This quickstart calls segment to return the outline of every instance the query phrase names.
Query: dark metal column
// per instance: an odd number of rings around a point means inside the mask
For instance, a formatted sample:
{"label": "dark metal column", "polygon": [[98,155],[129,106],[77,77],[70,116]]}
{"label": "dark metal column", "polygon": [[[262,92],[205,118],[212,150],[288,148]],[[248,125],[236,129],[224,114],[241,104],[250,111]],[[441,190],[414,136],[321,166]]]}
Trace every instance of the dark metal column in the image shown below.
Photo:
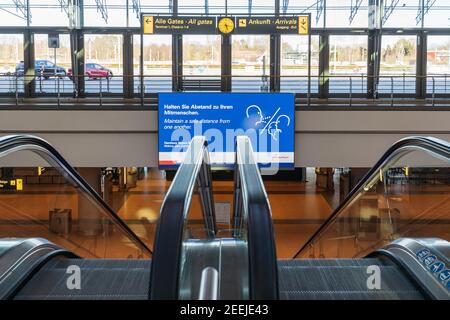
{"label": "dark metal column", "polygon": [[133,33],[127,30],[123,35],[123,76],[124,74],[123,81],[123,89],[125,98],[132,98],[133,96],[134,87],[133,52]]}
{"label": "dark metal column", "polygon": [[231,76],[232,72],[232,56],[231,35],[222,35],[221,40],[222,40],[221,47],[221,91],[228,92],[232,91],[232,80]]}
{"label": "dark metal column", "polygon": [[427,71],[427,35],[423,30],[418,34],[417,38],[416,61],[416,76],[417,74],[416,83],[416,98],[421,99],[426,99],[427,77],[426,79]]}
{"label": "dark metal column", "polygon": [[367,74],[367,98],[377,98],[380,72],[380,59],[382,35],[382,24],[383,26],[382,18],[384,14],[384,2],[381,0],[369,0],[368,21],[369,32],[368,37],[368,51]]}
{"label": "dark metal column", "polygon": [[[280,57],[281,51],[281,36],[274,34],[270,36],[270,92],[280,92],[280,74],[281,76],[280,67],[281,61]],[[280,0],[275,0],[274,7],[274,13],[277,17],[280,13]]]}
{"label": "dark metal column", "polygon": [[368,55],[367,78],[367,98],[376,98],[378,89],[377,90],[379,80],[380,68],[380,61],[381,39],[381,30],[377,29],[372,29],[374,30],[369,30],[368,43]]}
{"label": "dark metal column", "polygon": [[[173,34],[172,37],[172,76],[173,74],[172,81],[172,91],[183,91],[183,81],[182,77],[183,73],[183,50],[182,52],[183,44],[182,34]],[[178,0],[172,0],[173,16],[178,16]]]}
{"label": "dark metal column", "polygon": [[281,35],[270,35],[270,92],[280,92],[280,74],[281,76],[280,68],[281,60],[280,56],[281,50]]}
{"label": "dark metal column", "polygon": [[172,72],[173,76],[172,81],[172,85],[173,91],[182,91],[183,89],[183,40],[181,34],[173,34],[172,37]]}
{"label": "dark metal column", "polygon": [[85,66],[84,35],[83,31],[84,23],[84,0],[73,0],[72,14],[76,17],[74,21],[71,21],[70,26],[71,29],[70,34],[71,58],[71,64],[73,76],[74,88],[74,97],[83,97],[85,94],[85,82],[84,73]]}
{"label": "dark metal column", "polygon": [[34,45],[34,34],[28,28],[24,33],[24,93],[25,97],[33,97],[35,94],[35,58],[34,54],[35,50]]}
{"label": "dark metal column", "polygon": [[34,34],[30,30],[30,17],[31,19],[30,1],[28,0],[26,2],[27,13],[26,14],[26,23],[27,29],[24,33],[24,67],[23,71],[24,87],[24,97],[33,97],[35,93],[35,88],[36,84],[35,79],[35,68],[34,45]]}
{"label": "dark metal column", "polygon": [[74,87],[74,97],[83,97],[85,93],[85,85],[84,70],[85,66],[84,41],[84,35],[82,30],[77,29],[73,29],[70,34],[71,49],[72,55],[72,67]]}
{"label": "dark metal column", "polygon": [[319,39],[319,79],[318,94],[319,98],[324,99],[328,98],[329,90],[329,54],[330,50],[329,45],[329,34],[320,34]]}

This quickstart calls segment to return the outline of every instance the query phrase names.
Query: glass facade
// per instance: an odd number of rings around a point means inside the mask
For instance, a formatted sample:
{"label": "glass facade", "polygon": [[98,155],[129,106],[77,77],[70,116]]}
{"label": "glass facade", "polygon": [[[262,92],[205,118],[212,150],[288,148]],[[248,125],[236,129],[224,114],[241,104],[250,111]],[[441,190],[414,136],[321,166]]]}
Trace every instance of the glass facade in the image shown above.
{"label": "glass facade", "polygon": [[415,92],[416,78],[415,80],[416,68],[416,36],[383,35],[382,40],[381,55],[379,93],[401,93],[406,94]]}
{"label": "glass facade", "polygon": [[348,93],[350,89],[354,93],[362,93],[366,92],[366,84],[365,77],[367,74],[367,36],[357,36],[333,35],[329,37],[330,46],[329,67],[330,81],[330,93]]}
{"label": "glass facade", "polygon": [[243,91],[248,92],[263,91],[268,91],[270,78],[270,35],[237,35],[232,37],[232,59],[233,91]]}
{"label": "glass facade", "polygon": [[122,81],[123,71],[123,36],[115,34],[90,34],[84,36],[85,56],[85,88],[86,93],[95,93],[99,92],[106,93],[123,93],[123,87]]}
{"label": "glass facade", "polygon": [[[141,0],[138,8],[132,0],[109,0],[105,2],[85,0],[82,11],[77,14],[83,18],[80,27],[84,45],[84,61],[90,67],[108,71],[107,76],[100,77],[85,74],[85,93],[124,93],[124,76],[133,78],[132,91],[137,94],[143,91],[150,93],[173,90],[174,71],[185,78],[213,77],[216,85],[220,75],[230,77],[223,64],[231,63],[232,91],[283,91],[325,96],[348,94],[364,95],[370,91],[369,80],[377,70],[369,68],[371,43],[369,21],[372,12],[368,0],[291,0],[287,1],[249,0]],[[418,91],[419,76],[426,76],[426,93],[447,94],[447,76],[449,72],[450,2],[445,0],[427,1],[401,0],[397,1],[385,1],[385,7],[380,9],[382,13],[381,46],[377,92],[384,95],[395,94],[415,95]],[[20,76],[20,65],[26,55],[26,32],[30,32],[34,41],[33,60],[48,61],[63,69],[67,76],[37,77],[33,93],[71,93],[75,88],[70,78],[73,56],[69,53],[74,40],[70,34],[74,19],[69,8],[57,0],[32,0],[29,9],[11,0],[0,2],[0,34],[2,38],[0,45],[0,94],[24,90],[21,78],[16,86],[14,76]],[[144,36],[143,77],[144,88],[141,88],[140,13],[169,15],[174,12],[183,15],[273,15],[277,12],[282,15],[310,14],[311,28],[310,46],[308,36],[281,35],[278,41],[267,35],[231,35],[231,56],[223,57],[223,38],[219,35],[183,35],[177,48],[171,35]],[[53,50],[46,44],[50,33],[59,33],[60,48]],[[123,43],[127,33],[131,33],[131,44]],[[417,59],[417,52],[426,52],[424,59]],[[322,73],[326,81],[321,83],[318,77]],[[278,85],[271,86],[278,76]],[[176,62],[179,70],[172,69]]]}

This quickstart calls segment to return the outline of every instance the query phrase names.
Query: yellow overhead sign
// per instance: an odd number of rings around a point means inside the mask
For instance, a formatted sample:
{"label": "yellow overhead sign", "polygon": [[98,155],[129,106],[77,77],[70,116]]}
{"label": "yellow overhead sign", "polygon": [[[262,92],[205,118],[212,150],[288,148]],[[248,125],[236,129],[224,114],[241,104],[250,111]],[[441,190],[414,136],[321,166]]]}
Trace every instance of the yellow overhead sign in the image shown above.
{"label": "yellow overhead sign", "polygon": [[23,189],[23,179],[12,179],[10,180],[0,180],[0,190],[13,190],[22,191]]}
{"label": "yellow overhead sign", "polygon": [[143,26],[143,33],[146,34],[153,34],[154,32],[154,17],[152,16],[143,16],[143,22],[142,20]]}
{"label": "yellow overhead sign", "polygon": [[142,15],[142,30],[144,34],[217,34],[217,17],[189,16],[164,16],[158,15],[154,16],[146,15]]}
{"label": "yellow overhead sign", "polygon": [[298,33],[302,35],[307,35],[309,32],[309,16],[299,16],[298,19]]}
{"label": "yellow overhead sign", "polygon": [[23,190],[23,180],[21,179],[16,179],[16,190],[20,191]]}

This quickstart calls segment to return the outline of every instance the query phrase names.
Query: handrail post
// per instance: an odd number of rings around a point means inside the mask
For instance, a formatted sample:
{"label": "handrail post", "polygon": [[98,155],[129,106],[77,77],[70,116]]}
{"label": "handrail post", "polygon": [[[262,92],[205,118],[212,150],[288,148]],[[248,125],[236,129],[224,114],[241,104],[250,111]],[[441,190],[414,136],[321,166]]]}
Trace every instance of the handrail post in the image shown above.
{"label": "handrail post", "polygon": [[144,75],[141,75],[141,79],[140,84],[141,88],[140,89],[141,107],[145,106],[144,105],[145,88],[145,79]]}
{"label": "handrail post", "polygon": [[18,76],[16,72],[15,77],[15,94],[16,102],[16,106],[18,106],[19,95],[18,90]]}
{"label": "handrail post", "polygon": [[444,74],[444,93],[447,93],[447,74]]}
{"label": "handrail post", "polygon": [[363,94],[365,90],[364,89],[364,75],[365,74],[361,73],[361,91]]}
{"label": "handrail post", "polygon": [[99,96],[100,106],[102,106],[102,78],[100,78],[99,85],[100,89]]}
{"label": "handrail post", "polygon": [[406,81],[405,76],[405,72],[403,72],[403,94],[405,94],[405,79]]}
{"label": "handrail post", "polygon": [[432,80],[432,88],[433,86],[432,95],[432,107],[434,107],[435,101],[435,78],[433,75]]}
{"label": "handrail post", "polygon": [[310,77],[308,77],[307,82],[307,104],[309,108],[311,105],[311,81]]}
{"label": "handrail post", "polygon": [[60,78],[61,77],[57,76],[57,106],[60,107]]}
{"label": "handrail post", "polygon": [[390,77],[391,81],[391,107],[393,107],[394,103],[394,80],[393,76]]}
{"label": "handrail post", "polygon": [[350,75],[349,79],[350,81],[350,85],[349,100],[349,105],[351,108],[352,104],[352,88],[353,90],[352,85],[352,78]]}

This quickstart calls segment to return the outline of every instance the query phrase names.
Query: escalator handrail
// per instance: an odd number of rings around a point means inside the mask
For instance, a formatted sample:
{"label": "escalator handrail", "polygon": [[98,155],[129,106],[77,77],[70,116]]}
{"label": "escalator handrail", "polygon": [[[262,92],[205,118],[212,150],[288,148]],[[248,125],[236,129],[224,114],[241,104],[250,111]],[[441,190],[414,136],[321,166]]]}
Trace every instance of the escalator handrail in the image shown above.
{"label": "escalator handrail", "polygon": [[50,163],[56,163],[55,169],[57,169],[63,176],[67,174],[67,178],[79,188],[98,206],[104,210],[107,214],[119,227],[134,243],[141,250],[148,255],[152,255],[152,251],[129,227],[114,211],[104,200],[85,180],[63,157],[52,145],[43,139],[32,135],[10,135],[8,136],[0,137],[0,157],[15,151],[29,150],[37,154]]}
{"label": "escalator handrail", "polygon": [[317,240],[346,208],[352,204],[356,197],[364,191],[370,189],[378,180],[378,173],[386,169],[401,157],[413,151],[420,150],[427,152],[450,161],[450,144],[446,141],[432,137],[413,136],[402,139],[393,144],[349,193],[321,226],[297,252],[293,257],[294,260],[312,245]]}
{"label": "escalator handrail", "polygon": [[236,159],[236,166],[237,174],[236,179],[239,179],[239,188],[234,191],[242,193],[234,197],[236,202],[240,196],[241,205],[235,205],[235,210],[241,210],[244,212],[235,212],[233,217],[245,223],[234,221],[234,225],[241,228],[247,228],[247,232],[249,264],[249,277],[250,299],[257,300],[274,300],[278,299],[278,272],[271,210],[266,191],[261,176],[258,165],[255,160],[250,140],[247,136],[237,136]]}
{"label": "escalator handrail", "polygon": [[203,174],[202,170],[202,166],[206,164],[209,173],[205,179],[210,179],[209,159],[206,138],[202,136],[196,136],[192,140],[186,153],[185,158],[178,169],[162,204],[155,237],[153,259],[151,269],[150,293],[149,298],[153,300],[177,300],[179,293],[179,284],[180,270],[182,263],[181,259],[184,229],[187,222],[190,205],[199,174]]}

